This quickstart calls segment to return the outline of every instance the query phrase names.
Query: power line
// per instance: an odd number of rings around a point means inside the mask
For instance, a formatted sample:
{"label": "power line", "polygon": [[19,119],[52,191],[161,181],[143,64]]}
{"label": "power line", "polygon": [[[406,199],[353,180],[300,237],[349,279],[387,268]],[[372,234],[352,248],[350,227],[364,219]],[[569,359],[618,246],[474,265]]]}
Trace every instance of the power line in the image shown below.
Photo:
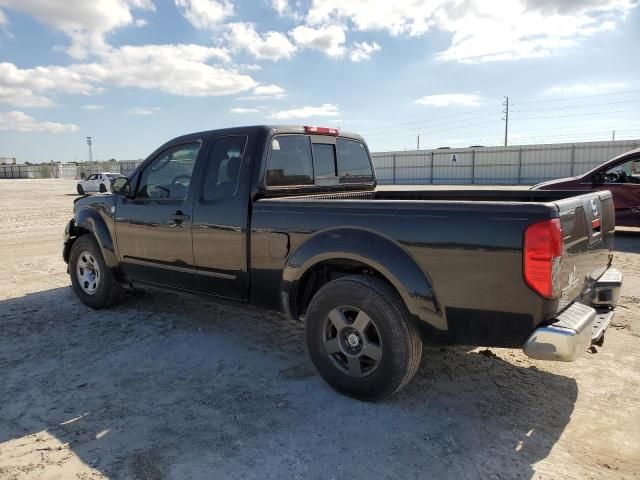
{"label": "power line", "polygon": [[636,111],[640,110],[640,108],[633,108],[635,109],[617,110],[601,112],[595,112],[575,114],[565,115],[540,116],[534,117],[525,117],[515,118],[518,120],[541,119],[549,119],[575,117],[597,115],[615,113],[622,113],[627,112]]}
{"label": "power line", "polygon": [[512,102],[513,105],[530,104],[549,103],[554,102],[575,100],[576,99],[593,98],[607,96],[617,95],[621,95],[640,92],[640,89],[636,89],[634,90],[622,91],[602,94],[598,94],[582,96],[569,97],[552,99],[546,100],[532,101]]}
{"label": "power line", "polygon": [[[382,132],[363,134],[368,137],[385,136],[391,134],[402,132],[412,132],[423,131],[425,127],[404,128],[396,130],[389,130]],[[464,122],[481,118],[491,117],[495,116],[497,112],[493,112],[489,114],[478,115],[462,119],[444,122],[438,122],[436,126],[452,124],[459,124],[460,122]],[[429,128],[429,126],[426,127]]]}
{"label": "power line", "polygon": [[[495,124],[498,120],[494,120],[487,122],[481,122],[473,124],[467,125],[463,125],[458,127],[454,127],[446,129],[436,130],[427,130],[426,133],[428,134],[448,132],[454,130],[459,130],[465,128],[482,125],[491,124]],[[407,134],[393,137],[379,138],[374,138],[373,141],[385,141],[392,140],[400,138],[415,138],[415,134],[411,133]],[[366,135],[362,135],[366,140],[370,137]]]}
{"label": "power line", "polygon": [[427,120],[422,120],[404,123],[392,124],[385,126],[368,129],[361,130],[359,131],[364,133],[369,132],[402,126],[410,125],[414,125],[424,123],[429,123],[438,121],[444,119],[468,115],[497,108],[494,106],[490,106],[482,108],[471,110],[454,114],[437,117],[433,117]]}
{"label": "power line", "polygon": [[544,111],[565,109],[580,108],[584,108],[602,106],[606,106],[620,104],[626,104],[631,103],[640,102],[640,99],[631,99],[627,100],[612,102],[608,102],[596,104],[576,105],[567,105],[555,107],[535,109],[516,110],[512,110],[512,112],[517,113],[525,112]]}
{"label": "power line", "polygon": [[[418,135],[427,137],[434,134],[446,133],[458,130],[495,123],[498,119],[497,112],[494,105],[481,108],[422,120],[387,125],[364,130],[360,132],[369,139],[372,144],[386,144],[398,139],[406,139],[408,149],[410,143],[419,148],[416,140]],[[509,145],[509,120],[527,120],[550,119],[585,117],[638,111],[640,108],[621,109],[602,111],[590,111],[578,112],[562,115],[537,115],[525,117],[517,117],[510,118],[510,113],[549,112],[569,109],[576,110],[592,109],[598,107],[623,104],[637,104],[640,99],[632,98],[610,102],[602,102],[583,105],[551,105],[540,108],[527,108],[520,110],[512,110],[511,105],[548,104],[600,97],[620,96],[640,92],[640,89],[626,91],[534,101],[512,102],[510,98],[505,97],[502,121],[504,121],[504,144]],[[537,131],[550,131],[547,127],[542,129],[527,129],[527,138],[553,138],[585,136],[590,134],[586,132],[566,133],[562,135],[549,136],[539,135],[529,135],[528,132]],[[607,128],[607,137],[615,129],[618,137],[626,135],[616,125]],[[474,120],[492,117],[495,115],[496,120],[483,122],[467,123]],[[597,136],[604,136],[603,129],[593,133]],[[452,127],[438,128],[447,125]],[[492,136],[491,143],[496,140]]]}

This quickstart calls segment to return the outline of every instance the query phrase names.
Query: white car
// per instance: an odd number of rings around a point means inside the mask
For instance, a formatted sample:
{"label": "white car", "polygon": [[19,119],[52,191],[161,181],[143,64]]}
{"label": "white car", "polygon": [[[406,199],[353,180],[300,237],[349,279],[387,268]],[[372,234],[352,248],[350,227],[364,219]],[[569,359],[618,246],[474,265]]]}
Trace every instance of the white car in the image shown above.
{"label": "white car", "polygon": [[110,183],[112,179],[125,176],[119,173],[104,172],[90,175],[87,179],[79,181],[77,185],[77,192],[82,195],[91,192],[99,192],[104,193],[109,191]]}

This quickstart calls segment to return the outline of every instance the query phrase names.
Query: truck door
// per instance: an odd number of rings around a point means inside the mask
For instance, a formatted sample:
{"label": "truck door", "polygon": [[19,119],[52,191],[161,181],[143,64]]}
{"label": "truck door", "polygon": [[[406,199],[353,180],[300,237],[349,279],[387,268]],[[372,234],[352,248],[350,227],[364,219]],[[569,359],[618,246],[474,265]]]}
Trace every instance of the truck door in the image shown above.
{"label": "truck door", "polygon": [[123,271],[130,278],[151,283],[189,289],[195,289],[197,282],[193,254],[191,226],[193,195],[191,180],[201,145],[200,140],[170,147],[160,153],[140,171],[137,185],[131,185],[135,190],[131,197],[117,196],[116,213],[116,238]]}
{"label": "truck door", "polygon": [[200,187],[194,199],[193,232],[194,259],[198,274],[200,291],[219,296],[236,299],[248,299],[247,242],[248,214],[251,179],[248,140],[247,135],[228,135],[213,138],[198,174]]}

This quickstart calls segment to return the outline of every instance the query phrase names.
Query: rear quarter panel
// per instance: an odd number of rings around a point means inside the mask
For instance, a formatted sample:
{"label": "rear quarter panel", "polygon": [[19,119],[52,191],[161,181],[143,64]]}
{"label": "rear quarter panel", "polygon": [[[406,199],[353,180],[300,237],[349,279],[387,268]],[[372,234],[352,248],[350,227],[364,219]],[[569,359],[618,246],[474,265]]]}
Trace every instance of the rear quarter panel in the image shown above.
{"label": "rear quarter panel", "polygon": [[253,208],[251,245],[252,303],[278,309],[282,284],[282,273],[288,258],[272,258],[269,251],[269,235],[273,232],[284,232],[290,235],[290,252],[294,252],[320,231],[344,228],[361,228],[394,241],[409,255],[432,280],[436,298],[443,312],[446,329],[451,339],[459,343],[514,346],[521,344],[536,325],[554,315],[559,302],[544,300],[527,287],[523,280],[522,261],[523,230],[529,223],[554,216],[558,213],[544,204],[528,204],[480,202],[345,200],[270,199],[257,201]]}

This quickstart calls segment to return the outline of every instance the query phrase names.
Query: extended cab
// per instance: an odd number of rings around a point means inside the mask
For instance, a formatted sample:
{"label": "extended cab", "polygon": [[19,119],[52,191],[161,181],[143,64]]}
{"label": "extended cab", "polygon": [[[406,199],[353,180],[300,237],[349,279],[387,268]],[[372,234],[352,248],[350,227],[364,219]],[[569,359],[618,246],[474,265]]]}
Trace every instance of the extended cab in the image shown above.
{"label": "extended cab", "polygon": [[387,191],[378,189],[368,149],[361,137],[329,128],[307,127],[255,126],[202,132],[176,138],[158,149],[128,177],[113,180],[112,193],[76,199],[73,218],[66,227],[63,253],[75,292],[85,304],[98,309],[119,301],[129,286],[147,285],[222,297],[285,313],[306,322],[306,342],[311,358],[323,378],[337,390],[358,398],[377,399],[392,395],[410,380],[420,365],[423,335],[458,344],[524,348],[525,353],[537,359],[573,361],[595,343],[601,343],[618,300],[623,275],[611,266],[615,211],[610,192],[468,190],[446,191]]}

